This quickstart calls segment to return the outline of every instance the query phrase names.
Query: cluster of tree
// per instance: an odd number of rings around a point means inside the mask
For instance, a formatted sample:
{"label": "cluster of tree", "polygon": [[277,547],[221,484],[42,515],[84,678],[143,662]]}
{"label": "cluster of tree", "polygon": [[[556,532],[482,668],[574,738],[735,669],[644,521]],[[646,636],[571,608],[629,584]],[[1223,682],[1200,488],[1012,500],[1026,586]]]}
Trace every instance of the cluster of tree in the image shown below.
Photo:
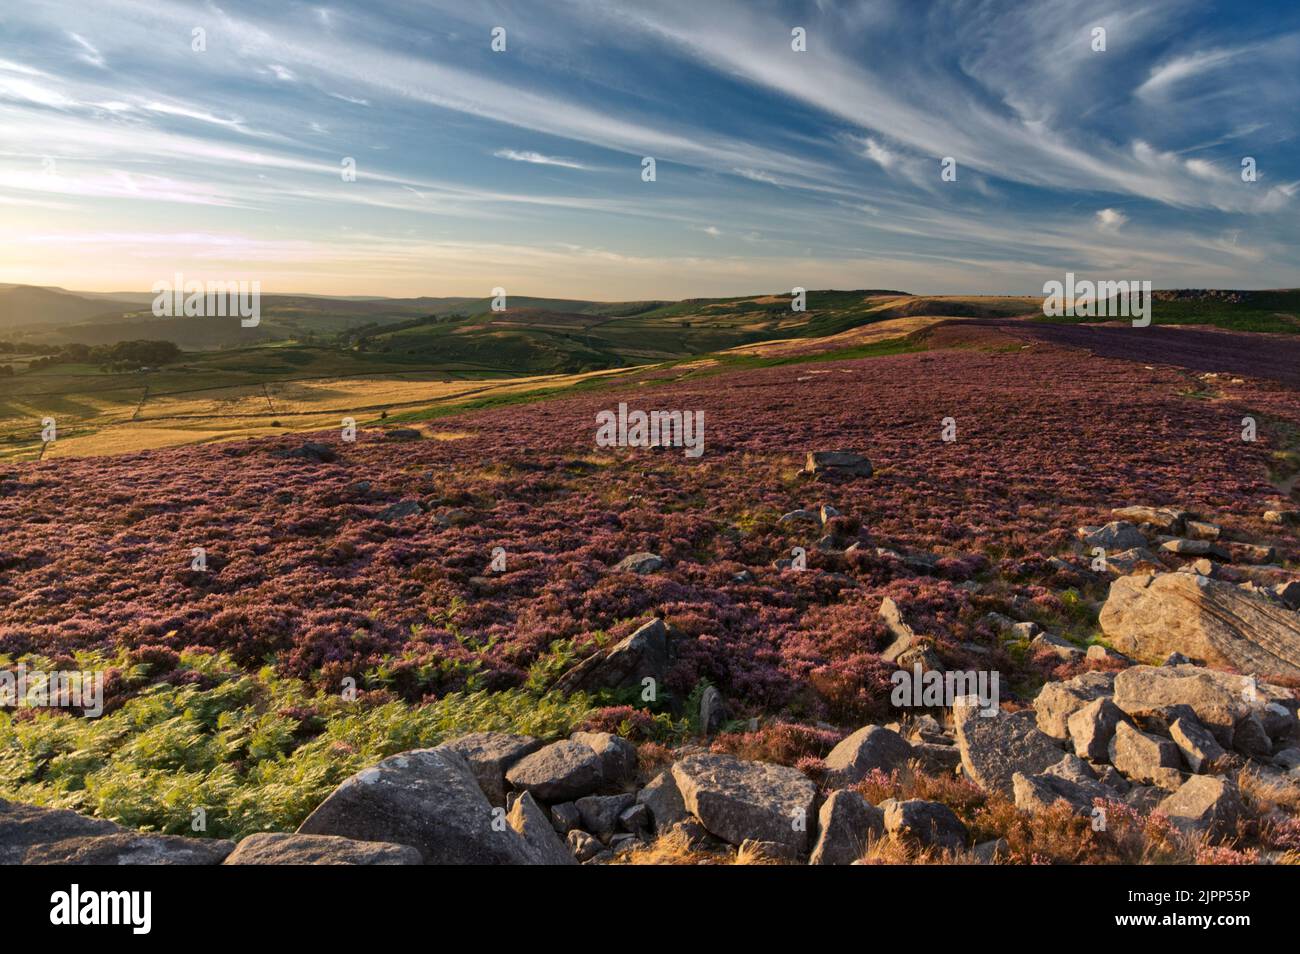
{"label": "cluster of tree", "polygon": [[96,346],[74,343],[59,346],[49,349],[50,353],[32,361],[28,367],[34,369],[60,364],[95,364],[105,371],[126,371],[146,367],[155,367],[178,360],[184,352],[172,341],[136,340]]}

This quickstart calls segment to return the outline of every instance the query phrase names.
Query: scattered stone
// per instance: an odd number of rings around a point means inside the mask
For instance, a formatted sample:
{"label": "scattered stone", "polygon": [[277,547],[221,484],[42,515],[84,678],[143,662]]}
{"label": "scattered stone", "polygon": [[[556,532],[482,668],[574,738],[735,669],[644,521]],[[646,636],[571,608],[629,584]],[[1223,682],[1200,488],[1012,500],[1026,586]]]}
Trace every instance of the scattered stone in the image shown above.
{"label": "scattered stone", "polygon": [[1097,662],[1109,662],[1130,663],[1128,657],[1109,648],[1101,644],[1094,643],[1088,647],[1085,656],[1086,660]]}
{"label": "scattered stone", "polygon": [[810,474],[826,474],[859,477],[872,477],[873,469],[870,460],[864,456],[856,453],[844,451],[810,451],[807,456],[804,472]]}
{"label": "scattered stone", "polygon": [[637,793],[637,802],[644,805],[649,811],[653,825],[661,832],[688,818],[689,814],[671,770],[665,769]]}
{"label": "scattered stone", "polygon": [[1130,780],[1139,783],[1150,784],[1173,791],[1182,783],[1181,762],[1178,749],[1173,742],[1140,731],[1127,722],[1122,721],[1117,724],[1109,746],[1109,758],[1111,763]]}
{"label": "scattered stone", "polygon": [[699,720],[702,733],[706,736],[711,736],[720,731],[728,717],[727,708],[720,691],[715,686],[708,686],[701,695],[699,711]]}
{"label": "scattered stone", "polygon": [[1185,523],[1184,533],[1189,537],[1196,540],[1205,540],[1210,541],[1217,540],[1221,534],[1221,528],[1217,525],[1208,522],[1188,519]]}
{"label": "scattered stone", "polygon": [[827,772],[827,785],[847,788],[864,778],[874,769],[880,769],[886,772],[904,766],[913,756],[913,746],[897,733],[880,726],[868,725],[856,731],[838,743],[824,759]]}
{"label": "scattered stone", "polygon": [[1029,640],[1036,636],[1040,631],[1040,626],[1034,621],[1014,622],[1009,628],[1013,639],[1018,640]]}
{"label": "scattered stone", "polygon": [[506,779],[513,788],[529,791],[543,803],[571,801],[600,789],[605,783],[602,758],[591,746],[579,741],[561,740],[546,746],[524,757],[507,771]]}
{"label": "scattered stone", "polygon": [[574,829],[568,833],[566,840],[569,850],[578,863],[584,863],[593,859],[600,853],[603,847],[601,842],[586,832],[579,829]]}
{"label": "scattered stone", "polygon": [[576,861],[572,853],[556,831],[551,820],[528,792],[524,792],[516,799],[507,816],[507,823],[525,842],[535,864],[547,865],[575,865]]}
{"label": "scattered stone", "polygon": [[559,677],[553,685],[554,690],[570,694],[579,691],[594,692],[604,689],[640,688],[646,678],[654,679],[657,685],[663,681],[671,665],[671,632],[663,620],[656,618],[647,622],[607,651],[599,651],[581,661]]}
{"label": "scattered stone", "polygon": [[637,574],[646,574],[654,572],[662,568],[664,564],[663,559],[655,554],[647,552],[638,552],[625,557],[613,568],[615,572],[629,572]]}
{"label": "scattered stone", "polygon": [[635,803],[635,796],[632,792],[623,794],[603,796],[587,796],[577,799],[576,804],[580,815],[582,827],[605,843],[618,831],[620,815]]}
{"label": "scattered stone", "polygon": [[1147,506],[1129,506],[1112,510],[1112,515],[1122,520],[1126,520],[1138,524],[1152,527],[1157,530],[1176,535],[1184,531],[1186,512],[1172,508],[1159,508]]}
{"label": "scattered stone", "polygon": [[795,522],[804,522],[819,523],[821,522],[819,514],[814,511],[806,509],[797,509],[781,516],[778,520],[778,524],[783,524]]}
{"label": "scattered stone", "polygon": [[965,826],[949,808],[941,803],[916,799],[903,801],[891,800],[883,804],[883,823],[886,831],[896,836],[915,840],[923,845],[951,851],[960,851],[966,847],[968,832]]}
{"label": "scattered stone", "polygon": [[1157,555],[1148,548],[1143,546],[1108,555],[1105,559],[1106,570],[1113,575],[1118,576],[1134,573],[1142,570],[1157,571],[1162,571],[1166,568]]}
{"label": "scattered stone", "polygon": [[444,528],[470,526],[474,521],[474,517],[468,510],[461,508],[453,508],[437,515],[434,520],[438,526]]}
{"label": "scattered stone", "polygon": [[645,804],[637,802],[626,808],[619,816],[619,824],[624,831],[640,834],[648,831],[651,826],[651,818],[649,810]]}
{"label": "scattered stone", "polygon": [[1013,777],[1015,773],[1037,774],[1059,761],[1064,753],[1054,739],[1035,727],[1035,713],[1028,711],[1008,713],[998,708],[992,716],[983,716],[977,706],[954,705],[952,710],[956,729],[956,736],[965,775],[985,791],[999,791],[1009,796],[1013,795]]}
{"label": "scattered stone", "polygon": [[828,504],[823,504],[820,508],[819,515],[820,521],[823,526],[830,523],[834,518],[842,515],[838,509]]}
{"label": "scattered stone", "polygon": [[1108,697],[1099,697],[1071,714],[1067,721],[1069,736],[1077,756],[1095,762],[1103,762],[1109,758],[1109,744],[1119,723],[1128,717]]}
{"label": "scattered stone", "polygon": [[1112,644],[1122,651],[1143,658],[1181,651],[1214,665],[1241,671],[1300,677],[1300,617],[1271,601],[1226,583],[1190,573],[1125,576],[1114,581],[1100,615],[1100,625]]}
{"label": "scattered stone", "polygon": [[1003,837],[979,843],[972,848],[972,853],[978,864],[985,865],[997,864],[1000,859],[1011,857],[1009,844]]}
{"label": "scattered stone", "polygon": [[572,741],[585,744],[591,747],[602,760],[601,768],[604,779],[602,790],[612,793],[620,793],[631,786],[636,778],[638,757],[636,747],[629,741],[611,733],[574,732],[570,737]]}
{"label": "scattered stone", "polygon": [[527,864],[530,856],[524,841],[511,829],[494,831],[492,808],[465,759],[450,750],[423,749],[392,756],[348,778],[310,814],[297,831],[302,834],[338,835],[364,841],[375,841],[409,845],[419,850],[426,864]]}
{"label": "scattered stone", "polygon": [[575,802],[561,802],[551,806],[550,810],[552,825],[556,832],[563,836],[581,825],[581,818]]}
{"label": "scattered stone", "polygon": [[1111,522],[1099,528],[1080,528],[1080,534],[1086,547],[1090,548],[1099,547],[1108,553],[1146,547],[1147,539],[1138,528],[1131,523],[1122,520]]}
{"label": "scattered stone", "polygon": [[1053,634],[1043,632],[1034,637],[1030,643],[1030,651],[1036,653],[1047,653],[1065,661],[1081,658],[1086,652],[1081,648],[1062,638]]}
{"label": "scattered stone", "polygon": [[505,772],[524,756],[540,748],[543,743],[533,737],[499,732],[478,732],[459,737],[436,746],[439,750],[448,749],[457,753],[468,763],[484,793],[493,806],[502,806],[506,804]]}
{"label": "scattered stone", "polygon": [[912,757],[917,760],[923,772],[937,776],[952,775],[961,764],[961,753],[956,745],[921,742],[913,745]]}
{"label": "scattered stone", "polygon": [[1300,580],[1293,580],[1287,582],[1274,585],[1272,591],[1275,597],[1290,609],[1300,610]]}
{"label": "scattered stone", "polygon": [[1289,712],[1294,712],[1295,701],[1288,690],[1271,684],[1254,682],[1251,678],[1185,664],[1159,666],[1135,666],[1116,674],[1113,702],[1136,719],[1154,718],[1169,724],[1179,715],[1171,710],[1179,706],[1189,706],[1204,727],[1210,731],[1224,748],[1233,748],[1235,726],[1248,714],[1273,702],[1281,703]]}
{"label": "scattered stone", "polygon": [[1273,756],[1273,763],[1282,769],[1293,772],[1300,767],[1300,747],[1289,747],[1281,750]]}
{"label": "scattered stone", "polygon": [[329,445],[317,442],[305,442],[300,446],[290,450],[274,452],[273,456],[286,459],[299,459],[322,463],[334,462],[338,457]]}
{"label": "scattered stone", "polygon": [[1116,675],[1103,671],[1091,671],[1062,682],[1050,682],[1045,684],[1034,701],[1034,705],[1038,728],[1051,737],[1061,740],[1070,739],[1068,723],[1069,716],[1093,700],[1112,693]]}
{"label": "scattered stone", "polygon": [[807,850],[816,786],[800,772],[792,768],[764,763],[743,761],[732,756],[719,754],[697,754],[681,759],[673,765],[672,772],[686,807],[713,834],[736,846],[747,839],[775,842],[801,854]]}
{"label": "scattered stone", "polygon": [[1251,564],[1271,564],[1275,563],[1277,556],[1275,548],[1271,546],[1240,542],[1229,542],[1224,545],[1230,558],[1235,562]]}
{"label": "scattered stone", "polygon": [[1237,721],[1234,726],[1233,745],[1236,750],[1250,756],[1266,759],[1271,753],[1272,745],[1268,735],[1258,714],[1252,712]]}
{"label": "scattered stone", "polygon": [[1189,832],[1205,832],[1216,837],[1225,837],[1231,834],[1242,811],[1242,804],[1236,786],[1229,780],[1219,777],[1204,775],[1192,775],[1171,795],[1160,802],[1159,808],[1177,828]]}
{"label": "scattered stone", "polygon": [[1264,521],[1268,523],[1280,525],[1300,525],[1300,510],[1271,510],[1264,512],[1263,517]]}
{"label": "scattered stone", "polygon": [[861,857],[870,838],[884,835],[883,813],[856,792],[842,789],[831,793],[820,809],[818,821],[818,837],[809,861],[813,865],[846,865]]}
{"label": "scattered stone", "polygon": [[1169,728],[1172,740],[1178,748],[1188,766],[1193,773],[1214,772],[1226,756],[1226,752],[1210,732],[1189,712],[1174,720]]}
{"label": "scattered stone", "polygon": [[1107,797],[1108,793],[1098,782],[1083,785],[1071,780],[1046,773],[1030,776],[1017,772],[1013,774],[1013,794],[1017,809],[1033,814],[1044,812],[1060,801],[1065,801],[1076,814],[1090,815],[1094,806],[1094,797]]}
{"label": "scattered stone", "polygon": [[224,865],[419,865],[423,863],[420,852],[411,846],[391,843],[362,841],[336,836],[265,832],[249,835],[240,841],[224,861]]}
{"label": "scattered stone", "polygon": [[1208,540],[1200,539],[1192,539],[1174,538],[1160,544],[1160,551],[1182,556],[1189,556],[1204,557],[1212,555],[1224,556],[1223,552]]}
{"label": "scattered stone", "polygon": [[404,519],[408,517],[421,514],[423,510],[419,501],[409,499],[396,502],[383,509],[379,515],[379,519],[388,522],[392,522]]}

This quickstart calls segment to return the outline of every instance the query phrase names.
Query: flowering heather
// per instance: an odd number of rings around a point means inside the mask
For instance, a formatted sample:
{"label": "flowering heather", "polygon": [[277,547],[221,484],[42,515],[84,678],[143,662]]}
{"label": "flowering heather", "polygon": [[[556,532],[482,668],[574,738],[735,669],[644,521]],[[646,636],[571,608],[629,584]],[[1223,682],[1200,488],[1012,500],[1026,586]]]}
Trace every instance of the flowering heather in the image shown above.
{"label": "flowering heather", "polygon": [[[250,671],[265,664],[331,692],[347,676],[410,701],[525,685],[562,653],[573,660],[621,638],[658,610],[685,636],[667,690],[683,699],[702,679],[718,686],[743,715],[770,713],[849,725],[886,714],[889,667],[877,655],[891,639],[876,614],[883,596],[893,596],[917,630],[956,660],[974,643],[993,649],[981,659],[1047,676],[1053,663],[1009,658],[980,619],[1003,599],[1021,599],[1047,616],[1064,613],[1044,561],[1073,547],[1076,526],[1106,521],[1110,508],[1137,503],[1181,505],[1278,546],[1281,562],[1300,557],[1295,534],[1261,522],[1260,512],[1281,499],[1268,477],[1282,424],[1300,428],[1300,405],[1280,383],[1249,378],[1207,398],[1188,371],[1160,364],[1159,348],[1133,362],[991,331],[948,350],[730,371],[701,368],[678,380],[464,415],[439,425],[464,437],[396,443],[364,430],[353,444],[319,433],[338,455],[331,463],[278,455],[302,445],[303,437],[259,440],[106,458],[55,459],[0,476],[0,653],[134,650],[160,665],[191,646],[222,650]],[[595,414],[622,400],[636,407],[702,409],[707,423],[706,452],[692,460],[676,449],[596,449]],[[809,449],[858,449],[876,464],[873,478],[815,482],[799,472]],[[783,512],[824,503],[846,515],[831,528],[854,553],[823,553],[812,545],[824,531],[810,523],[776,523]],[[623,556],[656,552],[666,565],[647,576],[610,570]],[[940,558],[932,573],[921,574],[875,547]],[[808,572],[773,568],[795,545],[808,548]],[[1241,418],[1260,414],[1260,441],[1240,440]],[[405,500],[424,510],[401,518],[384,511]],[[944,417],[956,418],[957,442],[939,440]],[[207,572],[190,570],[194,547],[207,550]],[[506,572],[490,573],[491,550],[507,553]],[[980,595],[959,586],[975,576],[987,584]]]}

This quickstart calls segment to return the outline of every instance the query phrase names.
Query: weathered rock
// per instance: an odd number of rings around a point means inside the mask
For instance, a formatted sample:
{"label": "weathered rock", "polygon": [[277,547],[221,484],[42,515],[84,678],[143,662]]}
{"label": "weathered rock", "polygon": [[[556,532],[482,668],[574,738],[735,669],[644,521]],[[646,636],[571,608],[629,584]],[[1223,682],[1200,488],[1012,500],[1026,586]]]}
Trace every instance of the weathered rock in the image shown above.
{"label": "weathered rock", "polygon": [[690,817],[671,770],[665,769],[637,793],[637,802],[648,807],[654,827],[660,831],[668,829],[677,823],[685,820]]}
{"label": "weathered rock", "polygon": [[861,857],[871,836],[879,837],[884,834],[883,813],[855,791],[837,790],[830,794],[819,811],[817,840],[809,860],[811,865],[846,865]]}
{"label": "weathered rock", "polygon": [[1079,757],[1066,755],[1063,759],[1040,774],[1028,775],[1018,772],[1013,775],[1013,791],[1016,807],[1024,811],[1035,813],[1044,811],[1063,799],[1077,814],[1090,815],[1097,799],[1112,798],[1112,793],[1095,776],[1091,769]]}
{"label": "weathered rock", "polygon": [[957,744],[961,752],[963,770],[966,776],[986,791],[997,791],[1012,796],[1014,773],[1038,774],[1059,761],[1064,753],[1054,739],[1039,730],[1035,724],[1035,713],[1028,711],[1008,713],[1000,709],[990,716],[981,715],[977,706],[955,705],[952,710],[956,729]]}
{"label": "weathered rock", "polygon": [[859,477],[872,477],[873,470],[870,460],[861,454],[845,451],[812,451],[807,454],[804,472],[811,474],[829,474]]}
{"label": "weathered rock", "polygon": [[1292,610],[1300,610],[1300,580],[1293,580],[1287,582],[1275,584],[1272,589],[1274,597]]}
{"label": "weathered rock", "polygon": [[1139,505],[1114,509],[1111,514],[1120,519],[1151,527],[1169,534],[1181,534],[1184,530],[1186,512],[1175,508],[1152,507]]}
{"label": "weathered rock", "polygon": [[418,865],[423,863],[420,852],[411,846],[391,843],[362,841],[337,836],[282,833],[257,833],[243,838],[223,861],[227,865]]}
{"label": "weathered rock", "polygon": [[1105,568],[1111,575],[1118,576],[1137,572],[1141,570],[1158,571],[1164,571],[1164,566],[1157,554],[1144,546],[1112,554],[1107,554],[1105,558]]}
{"label": "weathered rock", "polygon": [[522,864],[531,861],[527,846],[512,828],[494,829],[494,811],[467,762],[451,750],[423,749],[394,755],[346,779],[298,828],[300,834],[336,835],[363,841],[391,842],[416,847],[426,864]]}
{"label": "weathered rock", "polygon": [[1250,756],[1264,758],[1270,755],[1273,746],[1258,714],[1252,711],[1234,724],[1233,745],[1236,750]]}
{"label": "weathered rock", "polygon": [[1215,555],[1222,557],[1227,555],[1207,539],[1195,539],[1173,538],[1160,544],[1160,551],[1181,556],[1195,556],[1199,557]]}
{"label": "weathered rock", "polygon": [[952,775],[961,763],[961,754],[958,746],[922,742],[913,744],[912,756],[920,765],[922,771],[934,775]]}
{"label": "weathered rock", "polygon": [[495,806],[504,806],[506,802],[505,772],[521,758],[541,747],[543,742],[528,736],[499,732],[478,732],[465,735],[441,744],[436,749],[448,749],[457,753],[468,763],[480,786],[491,804]]}
{"label": "weathered rock", "polygon": [[1136,526],[1126,521],[1113,521],[1103,526],[1082,533],[1083,542],[1087,548],[1099,547],[1108,553],[1146,547],[1147,539]]}
{"label": "weathered rock", "polygon": [[780,517],[776,523],[783,524],[797,522],[821,523],[819,515],[816,511],[805,509],[796,509],[785,514]]}
{"label": "weathered rock", "polygon": [[1087,660],[1097,662],[1112,662],[1127,663],[1131,661],[1126,656],[1100,644],[1093,644],[1088,647],[1085,656]]}
{"label": "weathered rock", "polygon": [[1002,860],[1010,857],[1010,845],[1003,837],[982,842],[973,847],[972,853],[978,864],[987,865],[995,864]]}
{"label": "weathered rock", "polygon": [[881,726],[869,725],[858,730],[838,743],[824,759],[827,772],[826,784],[835,787],[847,787],[861,780],[874,769],[881,769],[886,772],[903,766],[913,757],[913,746],[898,734]]}
{"label": "weathered rock", "polygon": [[1197,719],[1194,714],[1188,713],[1174,720],[1169,728],[1172,740],[1178,748],[1184,760],[1193,773],[1210,772],[1214,771],[1227,754],[1214,737]]}
{"label": "weathered rock", "polygon": [[513,765],[506,773],[507,782],[514,788],[529,791],[539,800],[545,803],[569,801],[599,790],[605,783],[602,757],[589,745],[580,741],[560,740],[529,754]]}
{"label": "weathered rock", "polygon": [[421,440],[424,436],[422,432],[415,428],[403,427],[398,427],[385,430],[384,435],[385,439],[391,441],[408,441]]}
{"label": "weathered rock", "polygon": [[22,860],[27,865],[84,865],[107,866],[134,865],[219,865],[236,847],[232,841],[177,836],[122,832],[114,834],[77,836],[58,841],[34,845],[27,850]]}
{"label": "weathered rock", "polygon": [[1100,614],[1100,625],[1112,644],[1122,652],[1141,657],[1159,657],[1174,651],[1184,652],[1209,664],[1262,674],[1300,677],[1300,616],[1266,598],[1245,591],[1230,584],[1194,574],[1168,573],[1151,575],[1140,574],[1115,579]]}
{"label": "weathered rock", "polygon": [[575,802],[580,815],[582,828],[607,843],[619,828],[619,818],[623,811],[635,803],[635,796],[632,792],[623,794],[600,796],[596,795],[580,798]]}
{"label": "weathered rock", "polygon": [[664,561],[658,555],[647,552],[637,552],[624,558],[614,567],[614,571],[629,572],[640,574],[646,574],[654,572],[662,568]]}
{"label": "weathered rock", "polygon": [[638,802],[629,806],[620,813],[618,821],[621,828],[625,831],[638,834],[646,832],[650,829],[652,823],[649,810],[645,804]]}
{"label": "weathered rock", "polygon": [[552,688],[563,693],[594,692],[604,689],[614,690],[632,687],[641,688],[644,679],[651,678],[659,685],[665,679],[671,664],[671,632],[662,619],[653,619],[638,627],[634,632],[607,651],[599,651],[585,659],[560,676]]}
{"label": "weathered rock", "polygon": [[1278,525],[1300,525],[1300,510],[1270,510],[1264,512],[1263,517],[1265,522]]}
{"label": "weathered rock", "polygon": [[892,799],[882,804],[884,826],[886,831],[899,837],[917,841],[923,845],[951,851],[959,851],[965,848],[969,831],[951,809],[941,803],[916,799],[897,801]]}
{"label": "weathered rock", "polygon": [[579,863],[584,863],[596,857],[601,851],[603,847],[601,842],[588,833],[579,829],[574,829],[568,833],[566,840],[569,850]]}
{"label": "weathered rock", "polygon": [[570,831],[580,826],[581,820],[576,804],[572,802],[563,802],[554,804],[550,808],[552,826],[561,836],[566,835]]}
{"label": "weathered rock", "polygon": [[1095,699],[1112,694],[1115,674],[1102,671],[1086,672],[1064,682],[1050,682],[1045,684],[1033,702],[1038,728],[1046,734],[1056,739],[1065,740],[1069,738],[1068,718],[1076,711]]}
{"label": "weathered rock", "polygon": [[1150,784],[1170,790],[1176,789],[1182,782],[1181,761],[1178,749],[1173,742],[1142,732],[1126,722],[1119,722],[1109,745],[1110,762],[1131,781],[1144,784]]}
{"label": "weathered rock", "polygon": [[1217,540],[1221,534],[1221,528],[1217,525],[1204,521],[1187,519],[1185,523],[1184,533],[1188,537],[1199,540]]}
{"label": "weathered rock", "polygon": [[533,863],[547,865],[573,865],[577,863],[572,853],[556,831],[550,819],[529,793],[525,791],[516,799],[507,816],[507,823],[525,842]]}
{"label": "weathered rock", "polygon": [[686,807],[713,834],[736,846],[747,839],[775,842],[801,854],[807,851],[811,816],[816,793],[816,785],[795,769],[766,763],[743,761],[732,756],[717,754],[697,754],[681,759],[673,765],[672,772]]}
{"label": "weathered rock", "polygon": [[63,841],[68,839],[130,833],[109,820],[90,818],[68,810],[46,808],[0,799],[0,865],[20,864],[28,848],[36,845]]}
{"label": "weathered rock", "polygon": [[842,515],[840,511],[832,505],[826,504],[822,504],[819,509],[819,518],[822,525],[824,526],[830,523],[834,518]]}
{"label": "weathered rock", "polygon": [[888,662],[898,662],[899,657],[909,649],[918,644],[918,635],[903,619],[900,609],[892,598],[884,597],[878,612],[886,627],[894,638],[893,642],[881,652],[881,658]]}
{"label": "weathered rock", "polygon": [[459,527],[465,527],[474,523],[474,515],[469,511],[463,508],[452,508],[436,515],[434,519],[437,525],[444,528]]}
{"label": "weathered rock", "polygon": [[421,514],[423,512],[420,502],[416,500],[403,500],[392,504],[382,510],[379,515],[379,519],[390,522]]}
{"label": "weathered rock", "polygon": [[1085,651],[1071,642],[1053,634],[1043,632],[1035,636],[1030,643],[1030,651],[1036,653],[1047,653],[1059,659],[1070,660],[1082,657]]}
{"label": "weathered rock", "polygon": [[699,710],[699,720],[702,733],[707,736],[713,735],[720,731],[728,716],[727,708],[720,691],[715,686],[708,686],[701,695]]}
{"label": "weathered rock", "polygon": [[1106,761],[1109,756],[1109,744],[1118,723],[1128,717],[1106,697],[1099,697],[1075,712],[1068,718],[1068,726],[1071,743],[1077,756],[1095,762]]}
{"label": "weathered rock", "polygon": [[1191,832],[1206,832],[1215,837],[1224,837],[1231,834],[1242,811],[1242,804],[1236,786],[1229,780],[1219,777],[1204,775],[1193,775],[1159,804],[1159,808],[1177,828]]}
{"label": "weathered rock", "polygon": [[274,452],[272,456],[289,459],[301,459],[316,462],[333,462],[338,457],[330,446],[319,442],[305,442],[297,448],[284,451]]}
{"label": "weathered rock", "polygon": [[1223,545],[1228,557],[1235,562],[1251,564],[1272,564],[1276,562],[1277,556],[1276,550],[1272,546],[1240,542],[1228,542]]}
{"label": "weathered rock", "polygon": [[591,747],[601,759],[601,768],[604,780],[602,790],[608,794],[617,794],[630,787],[636,779],[638,757],[636,747],[629,741],[611,733],[595,732],[575,732],[570,737],[572,741],[585,744]]}

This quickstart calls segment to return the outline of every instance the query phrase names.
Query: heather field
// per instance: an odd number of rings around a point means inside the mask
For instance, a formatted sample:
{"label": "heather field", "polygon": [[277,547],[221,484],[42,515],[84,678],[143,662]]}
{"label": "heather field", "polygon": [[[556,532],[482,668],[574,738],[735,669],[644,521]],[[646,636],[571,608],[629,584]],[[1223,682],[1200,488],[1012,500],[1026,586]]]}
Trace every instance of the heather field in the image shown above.
{"label": "heather field", "polygon": [[[26,711],[0,717],[0,795],[165,831],[187,831],[189,804],[208,804],[215,836],[294,828],[345,776],[383,756],[481,729],[510,730],[552,739],[579,727],[613,732],[640,744],[643,766],[701,735],[700,693],[713,686],[727,702],[727,719],[706,747],[795,766],[818,780],[830,748],[861,725],[899,719],[888,692],[895,665],[880,656],[895,637],[879,610],[888,597],[950,669],[998,669],[1006,711],[1027,707],[1044,684],[1117,664],[1050,652],[999,632],[991,613],[1032,621],[1083,649],[1102,638],[1097,615],[1110,578],[1091,571],[1075,528],[1108,523],[1112,507],[1176,506],[1223,527],[1225,538],[1273,545],[1279,571],[1298,570],[1300,534],[1261,515],[1284,508],[1300,417],[1294,384],[1278,374],[1271,339],[1212,331],[1224,374],[1164,363],[1183,354],[1184,330],[1134,335],[1128,356],[1092,354],[1086,328],[952,323],[921,332],[907,353],[735,369],[710,364],[566,397],[444,417],[425,432],[362,430],[351,444],[331,430],[308,436],[328,449],[303,457],[304,435],[15,466],[0,475],[0,653],[12,662],[109,667],[105,716],[97,721]],[[611,646],[657,615],[676,633],[674,657],[658,699],[646,705],[634,689],[564,692],[553,683],[579,660]],[[597,413],[618,406],[703,410],[706,450],[597,448],[593,439]],[[974,829],[1007,836],[990,820],[1001,809],[948,782],[875,774],[874,792],[945,792]],[[1011,840],[1015,860],[1135,860],[1133,848],[1044,845]],[[809,450],[848,449],[870,456],[875,474],[855,479],[801,472]],[[1250,849],[1298,847],[1293,819],[1285,837],[1251,833]],[[642,574],[614,567],[636,552],[658,555],[662,567]],[[795,546],[807,549],[807,570],[776,566]],[[833,506],[827,525],[784,514]],[[1258,441],[1240,439],[1246,415],[1259,419]],[[955,419],[956,441],[941,440],[943,419]],[[192,570],[193,548],[205,549],[207,570]],[[504,549],[504,572],[489,568],[496,547]],[[1161,551],[1170,571],[1183,561]],[[354,679],[358,697],[339,698]]]}

